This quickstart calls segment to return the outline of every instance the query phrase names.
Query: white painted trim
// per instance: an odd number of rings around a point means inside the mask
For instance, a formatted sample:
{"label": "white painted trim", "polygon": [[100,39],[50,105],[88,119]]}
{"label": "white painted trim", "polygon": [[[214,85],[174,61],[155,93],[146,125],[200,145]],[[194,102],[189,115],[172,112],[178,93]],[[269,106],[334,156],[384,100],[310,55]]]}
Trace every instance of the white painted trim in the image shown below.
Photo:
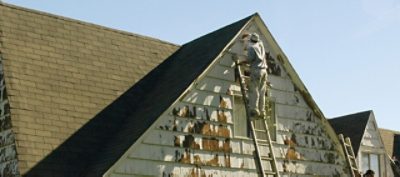
{"label": "white painted trim", "polygon": [[[221,58],[224,54],[232,45],[241,32],[249,25],[249,23],[253,21],[254,17],[253,15],[253,17],[246,22],[246,23],[239,31],[230,41],[217,56],[203,72],[195,79],[193,81],[185,91],[172,103],[168,109],[161,114],[162,115],[166,114],[172,110],[173,109],[173,105],[177,104],[189,91],[196,88],[196,84],[198,80],[200,80],[205,77],[211,67],[212,68],[216,63],[217,60]],[[129,155],[130,154],[136,149],[136,147],[140,145],[144,138],[148,136],[148,135],[158,124],[158,123],[162,120],[158,118],[145,132],[142,136],[139,137],[123,155],[103,174],[103,177],[106,177],[110,175]]]}

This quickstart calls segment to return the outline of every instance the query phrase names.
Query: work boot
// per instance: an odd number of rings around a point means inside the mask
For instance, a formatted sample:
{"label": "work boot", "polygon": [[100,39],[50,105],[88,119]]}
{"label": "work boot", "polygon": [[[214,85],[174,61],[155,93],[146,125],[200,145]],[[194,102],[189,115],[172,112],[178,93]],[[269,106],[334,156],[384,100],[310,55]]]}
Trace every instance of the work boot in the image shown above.
{"label": "work boot", "polygon": [[250,113],[250,117],[253,119],[258,119],[260,115],[259,111],[257,110],[251,110]]}
{"label": "work boot", "polygon": [[260,112],[257,110],[251,110],[250,113],[251,118],[252,117],[256,117],[260,116]]}

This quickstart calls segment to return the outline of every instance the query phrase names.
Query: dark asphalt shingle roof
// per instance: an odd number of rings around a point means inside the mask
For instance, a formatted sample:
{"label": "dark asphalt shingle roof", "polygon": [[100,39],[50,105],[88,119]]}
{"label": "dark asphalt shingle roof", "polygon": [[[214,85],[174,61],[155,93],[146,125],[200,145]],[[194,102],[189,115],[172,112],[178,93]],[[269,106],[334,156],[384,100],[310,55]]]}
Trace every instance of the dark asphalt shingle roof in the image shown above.
{"label": "dark asphalt shingle roof", "polygon": [[154,69],[141,80],[122,95],[93,118],[53,152],[28,172],[26,176],[66,176],[70,177],[89,176],[102,176],[128,149],[156,120],[189,86],[211,63],[229,43],[241,30],[254,15],[246,18],[201,37],[184,45],[162,63]]}
{"label": "dark asphalt shingle roof", "polygon": [[362,138],[364,134],[370,115],[373,111],[363,111],[365,112],[361,112],[349,115],[338,117],[332,119],[328,119],[329,122],[334,129],[337,134],[343,134],[344,136],[345,137],[349,137],[351,140],[354,152],[356,156],[361,144]]}

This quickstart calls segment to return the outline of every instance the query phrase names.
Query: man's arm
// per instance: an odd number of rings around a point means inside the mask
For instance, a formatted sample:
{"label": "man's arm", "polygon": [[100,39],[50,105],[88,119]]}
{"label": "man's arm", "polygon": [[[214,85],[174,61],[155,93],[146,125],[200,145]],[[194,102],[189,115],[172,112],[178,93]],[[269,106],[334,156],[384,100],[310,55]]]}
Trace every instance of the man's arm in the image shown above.
{"label": "man's arm", "polygon": [[240,65],[244,64],[248,64],[249,63],[247,59],[246,58],[244,59],[240,59],[240,57],[235,53],[236,54],[232,54],[232,59],[235,63],[238,62],[236,63]]}

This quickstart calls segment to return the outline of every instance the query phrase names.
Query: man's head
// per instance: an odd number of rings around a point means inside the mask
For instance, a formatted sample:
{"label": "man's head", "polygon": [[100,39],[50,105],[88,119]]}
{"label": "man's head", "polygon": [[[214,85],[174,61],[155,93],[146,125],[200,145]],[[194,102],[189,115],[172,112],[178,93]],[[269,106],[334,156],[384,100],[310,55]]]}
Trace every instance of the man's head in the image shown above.
{"label": "man's head", "polygon": [[374,173],[375,174],[373,170],[367,170],[364,176],[367,177],[374,177]]}
{"label": "man's head", "polygon": [[259,40],[259,35],[256,33],[252,33],[250,39],[251,42],[257,43],[260,39]]}

